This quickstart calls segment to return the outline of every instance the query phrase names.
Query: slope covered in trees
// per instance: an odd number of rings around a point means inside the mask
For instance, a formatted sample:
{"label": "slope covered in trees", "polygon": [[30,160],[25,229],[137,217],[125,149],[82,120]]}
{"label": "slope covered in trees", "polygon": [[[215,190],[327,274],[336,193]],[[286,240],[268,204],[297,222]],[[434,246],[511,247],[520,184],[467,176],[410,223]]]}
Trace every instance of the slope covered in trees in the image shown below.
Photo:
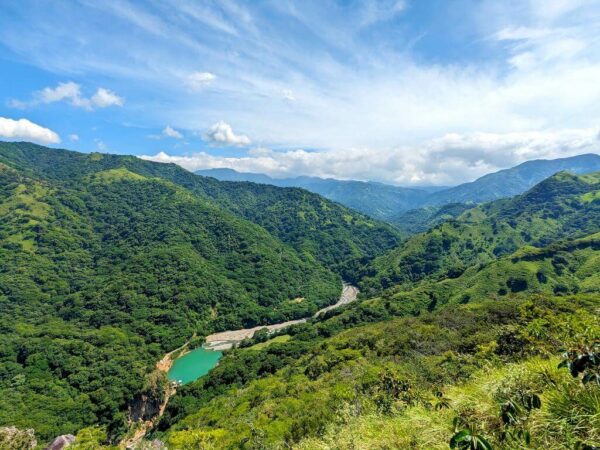
{"label": "slope covered in trees", "polygon": [[597,199],[600,191],[600,174],[578,175],[562,172],[543,181],[521,196],[495,201],[466,211],[456,219],[446,221],[426,232],[412,237],[396,249],[378,258],[363,271],[364,278],[359,282],[365,293],[372,294],[398,284],[415,283],[427,277],[457,277],[467,268],[476,264],[484,264],[504,255],[509,254],[524,246],[540,247],[560,239],[581,237],[594,232],[600,225],[600,203]]}
{"label": "slope covered in trees", "polygon": [[451,202],[471,202],[480,203],[513,196],[521,194],[545,179],[560,171],[568,171],[575,174],[585,174],[600,170],[600,154],[584,154],[575,156],[550,160],[536,160],[528,161],[511,168],[485,175],[472,182],[459,185],[433,194],[426,202],[430,205],[441,205]]}
{"label": "slope covered in trees", "polygon": [[[156,361],[196,333],[196,342],[208,332],[306,316],[338,296],[341,273],[361,283],[364,299],[268,337],[263,334],[228,353],[207,376],[179,389],[150,438],[160,438],[170,448],[449,448],[469,448],[470,442],[485,442],[495,449],[540,448],[556,449],[598,444],[599,393],[597,356],[600,258],[600,175],[557,174],[517,197],[477,206],[377,256],[400,241],[392,229],[303,190],[204,179],[172,165],[162,165],[129,157],[59,151],[28,144],[0,144],[0,411],[0,424],[34,429],[40,443],[63,433],[77,433],[75,448],[107,448],[125,433],[131,401],[165,396],[165,381],[152,370]],[[557,367],[565,350],[567,367]]]}
{"label": "slope covered in trees", "polygon": [[[215,448],[426,448],[447,449],[452,436],[465,429],[482,436],[497,449],[512,449],[521,447],[558,449],[573,446],[576,442],[595,443],[598,438],[598,385],[584,384],[559,365],[562,351],[580,348],[581,342],[591,344],[600,331],[600,325],[594,312],[600,305],[597,296],[579,295],[570,297],[512,296],[504,301],[485,301],[449,307],[414,317],[398,318],[361,326],[359,307],[344,313],[354,323],[345,331],[340,331],[336,317],[317,324],[300,326],[291,331],[292,338],[285,343],[274,343],[258,349],[250,348],[233,352],[206,378],[186,387],[173,402],[168,419],[173,425],[158,436],[173,448],[191,448],[211,445]],[[244,379],[244,369],[253,371]]]}
{"label": "slope covered in trees", "polygon": [[131,172],[148,177],[159,177],[181,186],[231,212],[254,222],[297,250],[337,270],[347,258],[371,257],[397,245],[400,240],[399,232],[391,227],[302,189],[287,189],[250,183],[220,182],[212,178],[200,177],[174,164],[163,164],[147,161],[131,156],[99,154],[85,154],[63,150],[52,149],[29,143],[0,143],[0,160],[43,179],[55,180],[70,185],[78,183],[81,178],[99,171],[124,167]]}
{"label": "slope covered in trees", "polygon": [[[600,324],[597,312],[600,305],[600,237],[598,175],[578,176],[562,173],[548,179],[519,198],[485,205],[470,211],[456,221],[438,227],[450,226],[458,238],[481,244],[483,257],[458,244],[451,256],[435,253],[445,265],[441,270],[433,270],[417,279],[402,279],[381,294],[284,331],[273,339],[230,352],[208,376],[184,388],[171,403],[156,435],[175,448],[199,446],[258,448],[447,448],[461,438],[452,448],[467,448],[476,441],[495,449],[534,448],[591,448],[598,443],[600,386],[597,359]],[[435,238],[431,231],[407,241],[405,251]],[[493,249],[508,242],[512,244],[496,254]]]}
{"label": "slope covered in trees", "polygon": [[[338,298],[341,287],[340,277],[325,264],[342,264],[346,257],[374,255],[399,239],[391,229],[305,191],[274,188],[266,192],[227,186],[215,181],[199,183],[199,177],[174,166],[143,161],[136,158],[60,151],[28,144],[1,144],[0,151],[0,326],[3,338],[0,347],[0,424],[34,428],[41,442],[62,433],[73,433],[89,424],[103,425],[112,440],[126,431],[127,407],[140,393],[152,391],[160,397],[162,381],[150,373],[164,353],[180,346],[195,333],[200,337],[214,331],[247,327],[305,317]],[[254,222],[245,219],[257,205],[264,209]],[[255,203],[244,208],[243,202]]]}
{"label": "slope covered in trees", "polygon": [[[316,193],[373,217],[398,226],[403,230],[410,231],[427,225],[429,214],[435,214],[436,207],[452,203],[466,203],[475,204],[513,196],[521,194],[546,178],[560,171],[569,171],[576,174],[584,174],[600,170],[600,154],[584,154],[575,156],[551,160],[538,160],[528,161],[514,167],[485,175],[472,182],[465,183],[452,187],[402,187],[373,182],[365,182],[350,180],[324,179],[315,177],[301,177],[277,179],[259,173],[243,173],[228,169],[218,169],[198,170],[197,174],[227,181],[246,181],[288,187],[300,187]],[[426,210],[403,217],[404,212],[422,208]]]}
{"label": "slope covered in trees", "polygon": [[409,188],[374,182],[367,182],[352,180],[342,180],[303,176],[291,178],[276,179],[260,173],[243,173],[228,169],[207,169],[194,172],[205,177],[212,177],[222,181],[246,181],[283,187],[299,187],[318,194],[380,220],[389,221],[400,212],[405,211],[422,206],[433,190],[429,188]]}

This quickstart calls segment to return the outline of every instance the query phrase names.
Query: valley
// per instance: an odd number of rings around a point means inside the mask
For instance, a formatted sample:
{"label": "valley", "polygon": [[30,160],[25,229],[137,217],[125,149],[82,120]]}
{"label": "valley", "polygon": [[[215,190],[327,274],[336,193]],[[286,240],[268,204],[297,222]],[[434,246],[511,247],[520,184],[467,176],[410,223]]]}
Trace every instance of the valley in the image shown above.
{"label": "valley", "polygon": [[[282,330],[290,326],[306,322],[309,319],[303,318],[271,325],[253,327],[255,328],[228,331],[220,332],[206,336],[203,349],[220,351],[230,349],[246,339],[251,339],[258,330],[265,329],[270,333]],[[327,312],[348,304],[356,300],[359,290],[354,286],[344,283],[342,289],[339,300],[334,304],[323,308],[317,311],[313,317],[317,318],[318,316]]]}
{"label": "valley", "polygon": [[[498,449],[514,448],[527,430],[531,440],[550,449],[563,447],[565,435],[574,434],[581,442],[595,442],[595,386],[556,367],[565,355],[594,358],[598,336],[600,197],[600,175],[563,172],[551,175],[520,195],[471,206],[448,205],[417,214],[410,226],[425,228],[412,236],[303,189],[218,181],[193,174],[173,165],[153,163],[126,156],[69,152],[22,143],[0,143],[1,321],[4,339],[0,361],[0,423],[18,430],[31,430],[40,443],[71,433],[86,448],[144,448],[154,444],[174,448],[329,448],[336,433],[354,437],[341,448],[403,446],[415,441],[422,448],[446,448],[455,432],[475,429]],[[494,410],[532,395],[540,396],[542,415],[517,405],[521,419],[498,424]],[[558,409],[559,396],[586,417],[572,426]],[[387,434],[354,435],[351,429],[362,430],[388,428]],[[463,396],[474,390],[481,404],[466,406]],[[583,369],[587,378],[595,381],[596,365]]]}
{"label": "valley", "polygon": [[4,0],[0,8],[0,450],[600,450],[600,44],[600,0],[434,0],[216,0]]}

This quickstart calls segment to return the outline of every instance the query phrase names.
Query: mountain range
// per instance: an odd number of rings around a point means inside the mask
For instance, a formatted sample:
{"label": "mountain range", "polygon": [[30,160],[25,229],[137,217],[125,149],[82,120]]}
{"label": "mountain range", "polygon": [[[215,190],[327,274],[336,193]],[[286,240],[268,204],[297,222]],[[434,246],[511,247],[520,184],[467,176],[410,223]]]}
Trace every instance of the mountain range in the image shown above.
{"label": "mountain range", "polygon": [[479,203],[520,194],[551,175],[560,171],[570,171],[577,174],[593,172],[600,169],[600,154],[584,154],[576,156],[551,160],[534,160],[525,162],[512,168],[485,175],[472,182],[466,183],[453,187],[440,187],[414,188],[394,186],[381,183],[317,178],[313,177],[273,178],[265,174],[253,173],[243,173],[230,169],[211,169],[195,171],[199,175],[226,181],[243,181],[287,187],[300,187],[318,194],[380,220],[386,221],[402,227],[402,216],[406,211],[427,207],[437,207],[450,203]]}
{"label": "mountain range", "polygon": [[[460,202],[431,205],[403,214],[415,234],[408,236],[396,228],[305,189],[199,176],[174,165],[147,161],[134,157],[53,149],[25,142],[0,144],[0,449],[44,448],[56,437],[72,440],[72,450],[130,448],[145,449],[243,448],[250,449],[456,448],[460,449],[569,448],[591,449],[598,444],[600,370],[598,354],[600,287],[600,172],[587,173],[599,162],[596,155],[524,164],[457,188],[435,192],[420,190],[429,199],[453,190]],[[167,379],[165,365],[201,343],[211,333],[302,319],[271,334],[263,329],[225,353],[208,374],[180,387]],[[343,281],[361,288],[358,300],[315,316],[316,311],[337,301]],[[334,186],[356,186],[361,195],[378,184],[322,180]]]}
{"label": "mountain range", "polygon": [[[229,448],[249,442],[257,448],[292,448],[302,450],[328,448],[457,448],[462,449],[567,448],[570,439],[577,443],[574,448],[593,448],[598,441],[598,365],[585,366],[583,378],[576,362],[596,358],[598,346],[594,342],[600,332],[597,311],[600,299],[600,173],[579,176],[561,171],[518,196],[477,206],[414,237],[369,263],[351,270],[362,289],[363,300],[313,321],[287,329],[265,341],[252,341],[247,348],[228,354],[208,376],[186,387],[169,406],[156,434],[178,449],[196,442],[208,442],[216,448]],[[464,447],[452,442],[466,440]]]}

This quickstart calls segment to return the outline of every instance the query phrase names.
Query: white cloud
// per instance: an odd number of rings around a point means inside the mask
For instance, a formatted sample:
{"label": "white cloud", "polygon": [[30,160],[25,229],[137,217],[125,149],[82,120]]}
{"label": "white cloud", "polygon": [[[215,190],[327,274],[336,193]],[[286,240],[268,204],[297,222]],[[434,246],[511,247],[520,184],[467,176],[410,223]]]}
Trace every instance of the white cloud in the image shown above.
{"label": "white cloud", "polygon": [[73,142],[75,142],[79,141],[79,136],[76,134],[70,134],[69,136],[69,140]]}
{"label": "white cloud", "polygon": [[55,144],[60,142],[60,138],[57,133],[49,129],[36,124],[26,119],[13,120],[8,118],[0,117],[0,137],[1,137],[11,140],[20,140],[31,141],[43,144]]}
{"label": "white cloud", "polygon": [[92,105],[96,107],[103,108],[111,106],[121,106],[124,104],[124,100],[113,92],[107,89],[103,88],[98,88],[95,94],[91,97],[90,101]]}
{"label": "white cloud", "polygon": [[34,94],[40,103],[51,103],[65,100],[76,106],[88,107],[90,102],[82,97],[79,85],[73,82],[67,82],[65,83],[60,83],[54,88],[47,87],[40,91]]}
{"label": "white cloud", "polygon": [[281,96],[282,96],[284,100],[291,101],[295,101],[296,99],[292,90],[287,89],[283,89],[281,92]]}
{"label": "white cloud", "polygon": [[108,146],[100,139],[94,139],[94,141],[96,144],[98,150],[101,151],[106,151],[108,150]]}
{"label": "white cloud", "polygon": [[[530,133],[563,135],[563,129],[595,129],[600,122],[600,1],[576,0],[481,1],[461,10],[432,11],[432,20],[444,24],[444,33],[428,28],[428,20],[405,23],[413,18],[401,16],[403,8],[414,11],[415,3],[371,0],[363,2],[304,1],[301,8],[293,2],[262,2],[203,4],[169,1],[167,6],[159,7],[109,2],[79,3],[59,18],[71,24],[68,37],[63,34],[57,17],[44,8],[28,8],[27,20],[13,21],[11,15],[0,15],[0,42],[23,62],[59,74],[87,73],[119,81],[119,85],[152,99],[152,106],[138,109],[139,123],[169,123],[177,129],[191,130],[221,117],[262,144],[279,148],[329,149],[317,152],[299,150],[221,161],[207,155],[205,161],[267,170],[271,173],[292,174],[295,167],[303,173],[378,179],[390,182],[448,183],[470,179],[487,170],[505,165],[472,146],[497,148],[500,159],[507,155],[507,164],[523,157],[518,152],[503,149],[501,143],[535,154],[542,154]],[[101,24],[108,20],[113,24],[109,40]],[[203,90],[201,100],[189,90]],[[444,39],[450,39],[453,45],[436,45]],[[565,151],[573,150],[567,141]],[[100,16],[106,20],[89,20]]]}
{"label": "white cloud", "polygon": [[185,80],[186,84],[190,89],[195,90],[200,90],[210,85],[216,79],[215,75],[209,72],[193,72],[187,76]]}
{"label": "white cloud", "polygon": [[178,139],[182,139],[184,137],[181,133],[170,126],[166,126],[162,133],[164,136]]}
{"label": "white cloud", "polygon": [[397,15],[406,9],[406,1],[402,0],[374,0],[370,1],[362,2],[362,11],[360,11],[359,25],[362,27],[370,26],[378,22],[391,20]]}
{"label": "white cloud", "polygon": [[512,166],[531,159],[550,159],[591,152],[600,154],[600,141],[597,128],[584,129],[568,129],[556,131],[507,133],[503,134],[489,133],[448,134],[414,147],[398,147],[385,150],[366,148],[353,148],[342,150],[313,151],[299,150],[276,151],[266,148],[255,148],[249,151],[246,156],[236,157],[217,156],[202,152],[186,156],[170,155],[164,152],[141,158],[162,162],[174,162],[189,170],[226,167],[243,172],[261,172],[276,177],[307,175],[345,179],[373,180],[402,185],[453,185],[472,180],[488,173]]}
{"label": "white cloud", "polygon": [[520,26],[521,27],[511,27],[502,29],[495,34],[495,38],[500,41],[523,40],[538,39],[546,37],[552,33],[552,30],[544,28],[532,28]]}
{"label": "white cloud", "polygon": [[90,98],[83,96],[81,92],[81,87],[78,83],[70,82],[59,83],[56,87],[47,87],[39,91],[34,92],[30,101],[11,100],[9,104],[14,107],[21,109],[42,104],[46,104],[64,101],[74,106],[90,110],[97,108],[103,108],[111,106],[123,106],[124,100],[113,92],[104,88],[98,88],[95,94]]}
{"label": "white cloud", "polygon": [[223,121],[214,124],[206,134],[206,138],[210,141],[217,144],[226,145],[244,146],[252,144],[249,137],[244,135],[236,135],[233,131],[230,125]]}

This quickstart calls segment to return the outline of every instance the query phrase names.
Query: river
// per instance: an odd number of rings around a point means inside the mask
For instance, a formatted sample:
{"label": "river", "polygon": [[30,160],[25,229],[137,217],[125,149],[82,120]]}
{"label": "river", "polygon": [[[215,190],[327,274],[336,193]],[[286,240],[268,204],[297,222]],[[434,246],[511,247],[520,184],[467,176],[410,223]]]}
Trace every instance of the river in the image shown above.
{"label": "river", "polygon": [[[259,326],[247,329],[232,330],[213,334],[206,337],[204,345],[189,352],[176,359],[168,371],[169,379],[179,384],[185,384],[195,380],[204,375],[218,363],[223,351],[231,348],[245,339],[251,338],[259,329],[267,328],[271,333],[293,325],[306,322],[306,318],[265,326]],[[356,300],[359,290],[354,286],[344,283],[339,300],[334,304],[320,310],[312,317],[316,317],[331,310],[350,303]]]}
{"label": "river", "polygon": [[[189,352],[185,351],[189,344],[189,341],[180,347],[164,355],[162,359],[156,363],[156,369],[161,372],[167,372],[168,379],[173,382],[167,390],[157,415],[150,420],[143,422],[136,422],[130,430],[131,434],[123,439],[119,444],[119,448],[133,449],[139,444],[149,430],[153,428],[164,412],[170,399],[175,393],[178,385],[186,384],[195,380],[208,373],[218,362],[222,355],[222,350],[230,349],[236,344],[247,338],[251,338],[255,332],[265,327],[271,332],[285,328],[294,324],[306,322],[307,319],[300,319],[272,325],[255,327],[248,329],[235,330],[217,333],[207,336],[204,345]],[[312,317],[316,317],[331,310],[350,303],[356,300],[359,290],[354,286],[344,283],[339,300],[334,304],[320,310]],[[181,354],[176,360],[172,357]]]}

